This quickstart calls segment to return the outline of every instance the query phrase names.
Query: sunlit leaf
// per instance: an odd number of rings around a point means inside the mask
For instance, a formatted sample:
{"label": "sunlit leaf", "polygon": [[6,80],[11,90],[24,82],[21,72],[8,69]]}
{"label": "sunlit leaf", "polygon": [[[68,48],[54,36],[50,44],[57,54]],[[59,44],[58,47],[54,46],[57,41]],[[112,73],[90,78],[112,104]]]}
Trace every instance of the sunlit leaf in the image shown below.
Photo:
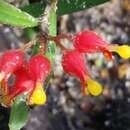
{"label": "sunlit leaf", "polygon": [[33,17],[25,12],[24,12],[12,5],[2,0],[0,0],[0,23],[5,24],[14,25],[14,26],[29,27],[33,27],[38,25],[38,21]]}

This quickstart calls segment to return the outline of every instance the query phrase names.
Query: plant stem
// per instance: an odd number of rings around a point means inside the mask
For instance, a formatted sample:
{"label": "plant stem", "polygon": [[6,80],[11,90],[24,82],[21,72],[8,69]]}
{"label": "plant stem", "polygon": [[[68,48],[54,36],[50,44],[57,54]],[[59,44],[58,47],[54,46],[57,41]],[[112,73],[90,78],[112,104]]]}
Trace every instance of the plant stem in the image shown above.
{"label": "plant stem", "polygon": [[[54,36],[56,36],[57,32],[57,22],[56,7],[57,1],[55,0],[56,1],[52,0],[54,1],[51,0],[51,2],[50,9],[48,13],[49,13],[48,19],[49,25],[48,32],[49,30],[49,35]],[[53,71],[54,65],[55,52],[56,46],[54,42],[55,41],[50,41],[47,46],[46,54],[50,59],[52,67],[52,71]]]}
{"label": "plant stem", "polygon": [[[57,34],[57,16],[56,12],[57,4],[57,0],[50,0],[51,4],[49,8],[49,12],[48,11],[47,9],[48,14],[49,13],[48,16],[49,27],[48,28],[49,35],[54,36],[58,35]],[[45,83],[46,88],[47,87],[51,77],[54,75],[54,66],[55,62],[54,64],[55,60],[54,62],[55,57],[56,43],[55,45],[54,41],[49,41],[48,45],[47,43],[46,56],[50,59],[51,63],[51,72],[47,79]]]}

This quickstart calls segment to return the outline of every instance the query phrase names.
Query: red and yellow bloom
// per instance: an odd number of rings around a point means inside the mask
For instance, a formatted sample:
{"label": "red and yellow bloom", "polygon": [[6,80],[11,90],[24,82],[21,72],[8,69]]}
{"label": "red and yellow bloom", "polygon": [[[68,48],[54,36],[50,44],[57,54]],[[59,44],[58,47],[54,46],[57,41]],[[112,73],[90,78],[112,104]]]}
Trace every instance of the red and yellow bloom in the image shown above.
{"label": "red and yellow bloom", "polygon": [[80,79],[82,87],[83,94],[85,94],[85,95],[90,93],[92,95],[96,96],[100,94],[101,94],[102,90],[102,86],[96,81],[93,80],[90,75],[87,67],[85,62],[84,55],[78,51],[76,50],[72,50],[74,51],[67,51],[63,54],[62,63],[63,68],[65,72],[71,75],[75,76]]}
{"label": "red and yellow bloom", "polygon": [[76,49],[80,52],[84,53],[88,53],[103,52],[106,57],[110,59],[112,59],[112,52],[115,52],[119,54],[122,58],[126,59],[130,58],[130,46],[126,45],[120,45],[122,46],[117,45],[113,45],[108,43],[101,38],[98,34],[93,31],[84,31],[82,32],[81,32],[77,34],[76,35],[74,39],[74,40],[73,44]]}
{"label": "red and yellow bloom", "polygon": [[[1,79],[2,83],[1,91],[2,89],[2,96],[1,101],[4,105],[9,106],[15,97],[22,94],[28,94],[28,103],[31,104],[37,104],[42,105],[40,104],[45,104],[46,100],[46,96],[45,92],[43,88],[43,84],[45,80],[50,72],[50,61],[44,56],[39,54],[34,56],[30,58],[28,63],[25,63],[24,61],[24,57],[23,53],[17,51],[7,52],[6,53],[2,55],[1,60],[3,63],[1,66],[1,71],[0,75],[4,73],[4,75]],[[11,86],[8,85],[8,80],[11,75],[12,75],[15,77],[14,84]]]}

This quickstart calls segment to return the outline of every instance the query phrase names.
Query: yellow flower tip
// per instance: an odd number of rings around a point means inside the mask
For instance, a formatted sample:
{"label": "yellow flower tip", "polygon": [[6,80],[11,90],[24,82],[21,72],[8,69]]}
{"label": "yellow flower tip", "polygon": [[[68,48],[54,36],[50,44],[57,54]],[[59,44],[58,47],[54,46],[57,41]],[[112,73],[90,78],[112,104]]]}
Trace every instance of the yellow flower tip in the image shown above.
{"label": "yellow flower tip", "polygon": [[46,102],[46,94],[44,90],[43,89],[42,83],[41,82],[37,82],[36,85],[36,86],[30,98],[32,104],[41,105],[45,104]]}
{"label": "yellow flower tip", "polygon": [[91,79],[88,79],[87,82],[88,87],[87,88],[89,93],[94,96],[97,96],[101,94],[103,90],[102,86],[97,82]]}
{"label": "yellow flower tip", "polygon": [[113,46],[112,51],[113,51],[119,54],[123,59],[127,59],[130,58],[130,46],[126,45],[123,45],[119,46]]}

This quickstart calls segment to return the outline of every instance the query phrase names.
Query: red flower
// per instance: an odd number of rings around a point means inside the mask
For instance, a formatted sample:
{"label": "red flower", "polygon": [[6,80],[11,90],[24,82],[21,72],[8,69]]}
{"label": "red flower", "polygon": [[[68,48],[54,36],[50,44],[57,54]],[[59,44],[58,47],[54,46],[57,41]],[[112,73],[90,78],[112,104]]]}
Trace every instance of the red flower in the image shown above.
{"label": "red flower", "polygon": [[32,78],[37,81],[44,81],[50,72],[51,66],[50,65],[50,61],[44,56],[39,54],[37,55],[36,55],[30,58],[28,65],[28,67],[29,73]]}
{"label": "red flower", "polygon": [[49,74],[50,72],[51,67],[50,62],[45,56],[38,54],[40,55],[36,55],[32,57],[29,61],[28,66],[29,73],[32,78],[35,82],[35,87],[31,95],[30,100],[30,104],[44,104],[46,101],[46,95],[44,90],[43,89],[43,85],[42,85],[45,80]]}
{"label": "red flower", "polygon": [[34,85],[34,82],[29,75],[29,74],[26,68],[24,67],[22,67],[20,68],[14,72],[15,82],[14,80],[14,85],[12,86],[8,86],[9,90],[9,93],[7,95],[3,96],[2,101],[3,104],[7,106],[11,105],[11,100],[12,102],[14,98],[20,95],[25,93],[28,94],[32,91],[33,91],[35,83]]}
{"label": "red flower", "polygon": [[84,55],[79,52],[75,50],[71,51],[66,51],[63,56],[62,61],[62,65],[65,72],[71,75],[75,76],[81,80],[83,94],[85,94],[89,93],[93,95],[99,95],[101,93],[102,89],[102,88],[96,81],[92,80],[89,74],[88,69],[86,66],[85,59],[84,60]]}
{"label": "red flower", "polygon": [[36,104],[40,105],[45,103],[46,101],[46,95],[44,90],[43,89],[43,83],[47,77],[50,71],[50,61],[44,56],[40,55],[36,55],[32,57],[31,57],[28,64],[27,65],[23,65],[15,70],[13,73],[13,74],[16,78],[15,79],[14,85],[9,87],[7,83],[9,81],[5,79],[3,85],[8,87],[9,88],[10,88],[8,93],[5,96],[4,93],[1,101],[4,105],[8,106],[10,105],[12,100],[19,95],[26,93],[29,95],[28,102],[30,104]]}
{"label": "red flower", "polygon": [[17,70],[17,69],[23,65],[24,61],[24,53],[22,51],[14,50],[10,50],[12,51],[7,51],[4,53],[3,54],[0,58],[0,82],[2,82],[2,84],[0,88],[1,93],[5,95],[8,94],[8,87],[7,83],[8,79],[13,72]]}
{"label": "red flower", "polygon": [[84,52],[87,53],[85,52],[89,53],[87,52],[92,53],[98,51],[100,52],[104,47],[104,49],[107,48],[107,45],[105,41],[93,31],[84,31],[79,33],[75,36],[74,43],[74,47],[81,52]]}
{"label": "red flower", "polygon": [[3,54],[0,58],[0,81],[2,81],[4,79],[8,79],[8,78],[10,75],[12,73],[17,69],[22,66],[22,65],[24,62],[24,53],[22,51],[14,50],[10,50],[12,51],[8,51],[4,53]]}
{"label": "red flower", "polygon": [[85,62],[84,55],[79,52],[75,50],[71,51],[67,51],[63,54],[62,61],[62,65],[65,72],[69,74],[77,77],[82,81],[84,82],[85,78],[89,73],[88,72],[88,68],[86,66]]}
{"label": "red flower", "polygon": [[14,72],[14,76],[16,77],[15,80],[15,84],[14,85],[10,87],[9,96],[10,94],[11,98],[13,98],[19,95],[20,94],[25,92],[28,93],[32,91],[34,87],[34,82],[30,76],[26,68],[25,67],[21,67],[21,68]]}
{"label": "red flower", "polygon": [[88,53],[103,52],[106,57],[110,59],[112,59],[112,53],[110,52],[115,52],[119,54],[122,58],[126,59],[130,57],[130,47],[126,45],[123,45],[121,46],[109,44],[105,41],[98,35],[93,31],[85,31],[78,33],[75,37],[74,42],[73,44],[75,48],[79,51],[84,53]]}

